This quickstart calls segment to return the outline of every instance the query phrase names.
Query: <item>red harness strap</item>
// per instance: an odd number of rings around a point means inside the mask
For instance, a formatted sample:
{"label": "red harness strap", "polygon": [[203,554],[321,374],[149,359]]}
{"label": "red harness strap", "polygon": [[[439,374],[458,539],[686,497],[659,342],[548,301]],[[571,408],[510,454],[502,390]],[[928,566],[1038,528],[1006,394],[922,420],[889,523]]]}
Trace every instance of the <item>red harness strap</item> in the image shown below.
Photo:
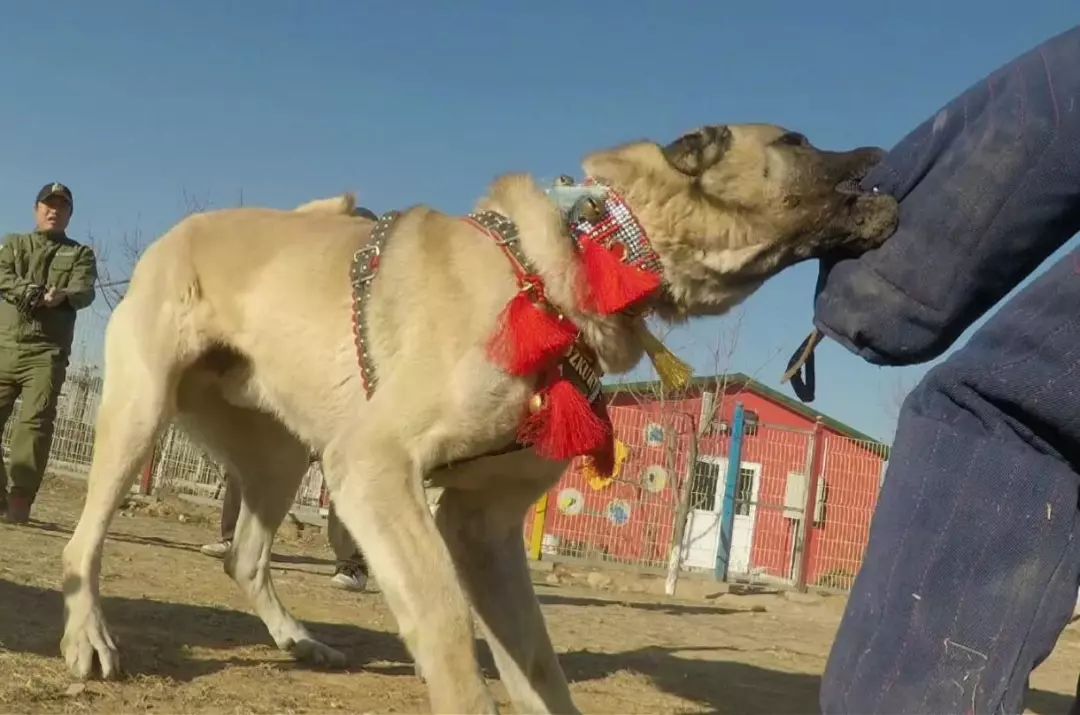
{"label": "red harness strap", "polygon": [[519,429],[517,440],[532,447],[541,456],[554,459],[567,459],[584,455],[594,455],[599,470],[609,474],[614,460],[612,427],[601,397],[599,367],[595,354],[580,338],[580,330],[553,307],[545,295],[542,279],[520,247],[517,227],[511,220],[493,212],[480,212],[469,215],[465,220],[493,239],[510,261],[519,285],[519,291],[508,303],[488,344],[488,357],[512,374],[519,376],[537,376],[538,389],[529,405],[529,413]]}
{"label": "red harness strap", "polygon": [[518,228],[511,220],[495,212],[485,211],[468,215],[464,220],[494,240],[512,265],[520,289],[500,315],[497,328],[487,345],[488,358],[512,375],[521,376],[536,374],[552,364],[565,354],[581,334],[577,326],[563,316],[547,299],[542,278],[520,246]]}

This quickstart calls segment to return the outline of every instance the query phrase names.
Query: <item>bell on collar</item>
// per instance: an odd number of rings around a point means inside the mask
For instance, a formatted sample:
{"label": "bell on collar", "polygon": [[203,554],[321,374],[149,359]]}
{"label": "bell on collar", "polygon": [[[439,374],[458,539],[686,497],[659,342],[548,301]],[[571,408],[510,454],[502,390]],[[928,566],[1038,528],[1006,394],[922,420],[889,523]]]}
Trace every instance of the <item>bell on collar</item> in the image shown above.
{"label": "bell on collar", "polygon": [[576,223],[580,221],[586,221],[591,224],[596,224],[601,220],[606,212],[603,202],[595,197],[586,195],[578,199],[571,208],[568,217],[570,223]]}
{"label": "bell on collar", "polygon": [[[572,179],[564,176],[555,181],[545,191],[549,199],[553,201],[566,216],[571,211],[576,203],[584,197],[591,197],[602,204],[607,196],[607,190],[599,186],[588,186],[574,183]],[[562,183],[567,179],[571,183]]]}

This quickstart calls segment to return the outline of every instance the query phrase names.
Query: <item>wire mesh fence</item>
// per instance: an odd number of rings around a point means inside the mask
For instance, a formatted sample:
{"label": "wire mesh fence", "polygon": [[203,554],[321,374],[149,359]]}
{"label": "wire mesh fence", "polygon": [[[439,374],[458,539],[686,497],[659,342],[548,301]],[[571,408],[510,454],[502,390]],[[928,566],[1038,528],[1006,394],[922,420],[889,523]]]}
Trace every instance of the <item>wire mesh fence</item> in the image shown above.
{"label": "wire mesh fence", "polygon": [[[187,494],[219,499],[223,498],[225,487],[225,472],[221,465],[211,460],[202,449],[177,428],[170,428],[165,433],[156,452],[151,472],[152,478],[149,491],[159,494]],[[325,507],[326,503],[321,462],[315,461],[310,464],[301,481],[294,499],[294,506]]]}
{"label": "wire mesh fence", "polygon": [[[689,463],[686,436],[693,430],[693,420],[687,415],[675,413],[658,416],[635,408],[613,407],[610,411],[616,435],[616,469],[612,476],[605,478],[593,472],[585,460],[574,460],[558,485],[548,494],[546,517],[543,526],[542,550],[544,554],[601,562],[618,563],[658,569],[666,565],[675,527],[674,515]],[[534,519],[526,517],[526,538],[531,535]]]}
{"label": "wire mesh fence", "polygon": [[[808,480],[814,437],[810,431],[759,424],[750,427],[745,435],[741,452],[742,467],[736,499],[735,524],[732,536],[732,572],[746,574],[752,578],[787,583],[792,580],[798,555],[799,526],[805,512],[805,485]],[[744,563],[746,568],[736,568]]]}
{"label": "wire mesh fence", "polygon": [[[670,548],[679,548],[681,570],[716,572],[718,559],[723,555],[728,579],[793,584],[802,576],[811,587],[848,590],[860,566],[888,456],[888,446],[876,442],[852,439],[833,432],[747,422],[742,439],[728,540],[721,536],[732,438],[730,420],[720,419],[698,434],[691,409],[665,415],[639,407],[610,409],[622,460],[612,480],[597,479],[580,460],[574,461],[558,485],[550,491],[542,514],[530,513],[523,528],[528,542],[534,529],[542,529],[541,557],[623,564],[648,571],[664,568]],[[688,499],[686,521],[679,543],[675,543],[680,492]],[[810,494],[816,451],[819,472],[814,493]]]}
{"label": "wire mesh fence", "polygon": [[881,443],[854,439],[826,432],[823,438],[822,465],[818,499],[819,503],[808,545],[810,555],[807,578],[809,584],[823,588],[849,590],[860,567],[868,540],[871,520],[875,509],[889,454],[889,447]]}
{"label": "wire mesh fence", "polygon": [[[88,472],[92,461],[95,430],[94,420],[100,400],[102,382],[96,367],[75,366],[69,372],[59,398],[49,459],[49,469],[80,475]],[[149,470],[149,483],[136,482],[131,488],[161,495],[184,494],[219,500],[224,498],[225,478],[223,469],[178,428],[171,425],[159,439]],[[327,505],[321,465],[318,461],[311,464],[303,477],[294,501],[296,506],[319,508]],[[2,443],[4,455],[9,454],[12,431],[19,415],[21,402],[19,398],[3,428]]]}
{"label": "wire mesh fence", "polygon": [[[726,556],[728,578],[790,583],[802,576],[811,587],[849,590],[860,567],[889,454],[888,445],[850,438],[828,430],[815,431],[754,422],[745,424],[727,543],[722,537],[724,502],[733,437],[729,420],[715,419],[704,431],[697,428],[704,404],[701,396],[676,403],[617,405],[609,407],[616,436],[616,472],[608,478],[595,474],[584,460],[574,460],[557,485],[527,515],[522,526],[526,544],[531,544],[534,531],[539,530],[539,557],[622,565],[647,572],[665,569],[673,549],[678,551],[682,571],[714,572],[720,553]],[[102,381],[94,368],[71,369],[60,398],[49,467],[78,474],[89,471]],[[160,494],[183,494],[222,500],[225,486],[223,469],[179,429],[171,426],[160,438],[147,474],[151,478],[132,487]],[[312,462],[295,496],[295,507],[324,508],[329,505],[320,461]],[[1,435],[5,454],[19,409],[18,402]],[[679,524],[681,499],[687,500],[685,523]],[[810,477],[814,464],[820,465],[816,481]],[[812,505],[811,523],[801,524]],[[818,484],[812,499],[808,493],[813,482]]]}
{"label": "wire mesh fence", "polygon": [[[86,470],[91,462],[93,439],[93,418],[96,413],[96,401],[100,391],[100,379],[92,368],[79,367],[70,371],[59,400],[54,427],[54,435],[49,458],[51,468],[77,472]],[[11,434],[16,422],[19,418],[22,400],[20,396],[15,402],[10,416],[4,424],[0,442],[5,455],[9,453]]]}

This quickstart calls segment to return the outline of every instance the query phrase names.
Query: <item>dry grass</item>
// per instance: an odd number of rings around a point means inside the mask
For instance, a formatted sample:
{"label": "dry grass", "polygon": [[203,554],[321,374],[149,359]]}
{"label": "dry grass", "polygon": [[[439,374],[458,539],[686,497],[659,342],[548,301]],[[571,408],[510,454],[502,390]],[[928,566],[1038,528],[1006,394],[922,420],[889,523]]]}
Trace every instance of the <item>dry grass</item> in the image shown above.
{"label": "dry grass", "polygon": [[[425,690],[414,676],[411,660],[395,634],[395,625],[378,593],[352,594],[330,589],[331,553],[320,534],[285,527],[276,547],[276,582],[283,599],[318,637],[347,653],[350,666],[343,672],[320,672],[295,663],[276,650],[217,562],[198,553],[198,546],[216,537],[217,513],[179,501],[125,508],[115,520],[107,547],[102,586],[104,608],[121,649],[127,676],[121,682],[73,684],[58,654],[62,609],[59,587],[59,555],[81,506],[83,483],[53,476],[46,484],[32,525],[0,528],[0,712],[128,713],[426,712]],[[673,602],[638,594],[593,591],[579,586],[547,586],[538,578],[545,614],[580,708],[592,713],[718,712],[747,713],[816,712],[817,683],[844,601],[838,597],[797,604],[778,596],[724,596],[705,602]],[[1080,633],[1070,626],[1053,656],[1033,677],[1033,712],[1066,712],[1080,665]],[[501,705],[510,710],[485,648],[480,646],[486,669]]]}

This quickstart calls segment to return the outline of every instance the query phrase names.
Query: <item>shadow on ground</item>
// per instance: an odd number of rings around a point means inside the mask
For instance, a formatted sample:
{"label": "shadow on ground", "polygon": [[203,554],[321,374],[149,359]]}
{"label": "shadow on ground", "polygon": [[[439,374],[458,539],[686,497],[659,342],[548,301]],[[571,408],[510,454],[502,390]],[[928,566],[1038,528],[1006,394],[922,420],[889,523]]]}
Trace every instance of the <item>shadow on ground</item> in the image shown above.
{"label": "shadow on ground", "polygon": [[[104,597],[103,609],[121,650],[121,661],[127,676],[158,675],[184,683],[231,666],[252,666],[268,663],[283,670],[306,669],[310,666],[283,660],[270,641],[260,620],[248,613],[216,607],[119,597]],[[665,692],[715,708],[717,712],[791,712],[793,702],[805,704],[799,711],[812,712],[816,703],[817,677],[776,672],[742,664],[699,661],[678,655],[679,649],[653,647],[614,654],[575,651],[560,656],[570,682],[590,681],[626,671],[642,674]],[[63,624],[62,595],[57,591],[0,580],[0,601],[6,613],[20,616],[0,618],[0,649],[60,660],[59,645]],[[306,622],[315,637],[347,654],[350,670],[413,677],[412,660],[396,634],[344,624]],[[486,644],[478,643],[478,652],[486,675],[496,676]],[[235,647],[264,645],[266,658],[255,657],[250,650],[234,652]],[[190,649],[200,649],[197,658]]]}
{"label": "shadow on ground", "polygon": [[578,651],[564,654],[560,660],[570,682],[582,682],[606,677],[620,671],[628,671],[645,675],[660,690],[711,708],[712,712],[737,714],[758,713],[819,713],[817,702],[820,678],[815,675],[781,672],[741,663],[698,660],[678,655],[680,648],[648,647],[636,650],[611,654]]}
{"label": "shadow on ground", "polygon": [[613,597],[606,597],[570,596],[558,594],[538,592],[537,597],[541,605],[557,605],[587,607],[600,607],[621,606],[633,609],[677,615],[723,615],[752,612],[750,608],[740,609],[706,605],[700,605],[671,602],[640,601]]}
{"label": "shadow on ground", "polygon": [[[114,525],[108,532],[107,541],[119,542],[154,547],[159,547],[200,554],[203,543],[187,542],[151,536],[145,536],[118,531]],[[331,566],[334,560],[301,554],[282,554],[274,552],[272,556],[272,564]],[[69,539],[73,531],[71,527],[47,521],[34,520],[19,528],[26,529],[35,529],[50,537],[56,538]]]}
{"label": "shadow on ground", "polygon": [[1080,712],[1080,708],[1073,710],[1074,698],[1070,696],[1038,690],[1030,690],[1025,703],[1026,708],[1036,715],[1072,715]]}
{"label": "shadow on ground", "polygon": [[[305,664],[283,661],[260,620],[252,614],[216,607],[117,597],[104,597],[102,603],[106,618],[119,648],[122,667],[127,675],[161,675],[185,682],[230,666],[273,662],[281,668],[310,668]],[[63,627],[63,604],[61,594],[57,591],[0,580],[0,600],[6,615],[0,619],[0,649],[60,659],[59,644]],[[349,664],[347,670],[362,670],[370,663],[379,663],[373,670],[383,674],[413,674],[412,660],[396,634],[370,630],[349,624],[304,622],[314,637],[346,654]],[[268,650],[266,659],[253,659],[247,651],[243,657],[229,653],[232,647],[262,645]],[[220,650],[220,657],[192,657],[191,648]]]}

